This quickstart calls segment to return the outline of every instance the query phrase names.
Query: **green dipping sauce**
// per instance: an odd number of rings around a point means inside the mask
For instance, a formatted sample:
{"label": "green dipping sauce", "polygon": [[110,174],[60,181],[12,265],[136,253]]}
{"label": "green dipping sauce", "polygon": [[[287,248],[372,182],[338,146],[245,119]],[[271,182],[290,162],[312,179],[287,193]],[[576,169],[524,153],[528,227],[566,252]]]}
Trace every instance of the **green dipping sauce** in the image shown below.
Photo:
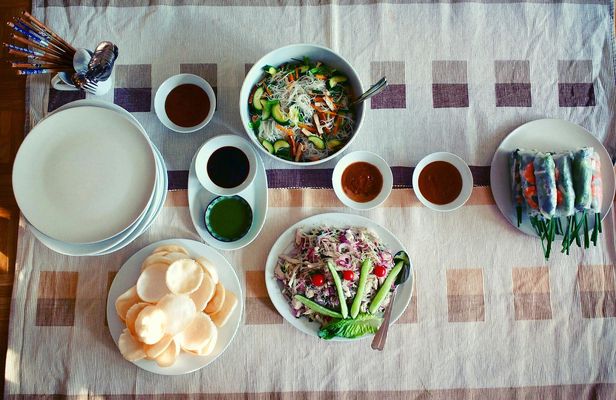
{"label": "green dipping sauce", "polygon": [[253,215],[250,205],[241,196],[222,196],[214,199],[208,206],[205,213],[205,223],[208,230],[217,240],[228,242],[239,240],[248,232],[252,224]]}

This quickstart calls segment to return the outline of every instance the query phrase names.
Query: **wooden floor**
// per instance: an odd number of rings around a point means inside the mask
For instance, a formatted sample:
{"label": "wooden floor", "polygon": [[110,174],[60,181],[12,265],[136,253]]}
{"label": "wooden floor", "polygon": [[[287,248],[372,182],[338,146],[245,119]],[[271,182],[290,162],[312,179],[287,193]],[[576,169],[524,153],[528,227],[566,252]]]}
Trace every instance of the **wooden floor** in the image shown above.
{"label": "wooden floor", "polygon": [[[0,397],[4,389],[5,363],[4,359],[6,352],[10,304],[14,274],[14,269],[19,213],[12,191],[11,174],[13,160],[24,133],[23,131],[25,114],[25,78],[16,76],[6,63],[1,63],[0,68],[0,361]],[[21,10],[30,10],[31,4],[30,0],[0,0],[0,38],[4,41],[8,36],[8,28],[4,22],[9,20]]]}

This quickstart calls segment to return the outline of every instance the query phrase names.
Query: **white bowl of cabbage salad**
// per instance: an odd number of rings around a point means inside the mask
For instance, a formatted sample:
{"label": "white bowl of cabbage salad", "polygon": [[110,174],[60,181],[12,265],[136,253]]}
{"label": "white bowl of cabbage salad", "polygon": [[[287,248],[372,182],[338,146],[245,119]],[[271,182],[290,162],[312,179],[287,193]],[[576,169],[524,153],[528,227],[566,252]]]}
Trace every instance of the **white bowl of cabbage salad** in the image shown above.
{"label": "white bowl of cabbage salad", "polygon": [[[356,70],[341,56],[329,48],[312,44],[293,44],[271,51],[256,62],[247,74],[241,88],[239,105],[242,124],[248,136],[260,151],[284,163],[299,166],[306,166],[324,163],[343,153],[353,141],[361,127],[364,115],[364,102],[342,111],[347,103],[362,94],[364,90]],[[321,82],[307,82],[311,90],[321,83],[323,88],[318,87],[317,93],[325,92],[317,100],[317,108],[313,107],[315,94],[311,92],[312,105],[305,103],[305,107],[297,107],[293,111],[291,105],[303,102],[297,95],[297,90],[290,90],[286,93],[265,93],[263,99],[265,108],[266,97],[270,104],[279,101],[280,105],[278,111],[282,110],[283,123],[279,123],[280,119],[275,120],[258,118],[258,123],[265,122],[263,126],[255,128],[253,118],[257,119],[252,101],[255,97],[255,86],[268,76],[267,68],[274,67],[274,73],[281,65],[291,63],[301,63],[302,59],[324,66],[327,72]],[[335,96],[329,95],[329,91],[334,92],[338,75],[346,77],[339,85],[345,87],[349,93],[341,104],[331,103]],[[308,81],[298,68],[298,72],[286,78],[288,83],[293,83],[302,91],[300,85]],[[320,121],[315,122],[313,118],[316,114],[317,120],[321,117]],[[341,110],[340,114],[329,110]],[[330,76],[328,68],[334,70]],[[320,71],[314,74],[322,77]],[[261,118],[264,114],[258,109]],[[301,114],[298,121],[297,114]]]}

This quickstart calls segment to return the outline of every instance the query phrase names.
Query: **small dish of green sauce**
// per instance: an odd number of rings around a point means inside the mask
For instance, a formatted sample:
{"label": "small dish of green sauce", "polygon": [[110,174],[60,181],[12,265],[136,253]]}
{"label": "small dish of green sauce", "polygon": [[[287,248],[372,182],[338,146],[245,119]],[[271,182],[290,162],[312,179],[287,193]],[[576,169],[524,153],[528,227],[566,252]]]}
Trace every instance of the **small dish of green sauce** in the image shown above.
{"label": "small dish of green sauce", "polygon": [[205,211],[205,224],[208,231],[212,236],[218,240],[225,242],[232,242],[240,239],[247,234],[252,224],[253,218],[252,209],[246,200],[239,196],[235,195],[233,196],[219,196],[212,200]]}

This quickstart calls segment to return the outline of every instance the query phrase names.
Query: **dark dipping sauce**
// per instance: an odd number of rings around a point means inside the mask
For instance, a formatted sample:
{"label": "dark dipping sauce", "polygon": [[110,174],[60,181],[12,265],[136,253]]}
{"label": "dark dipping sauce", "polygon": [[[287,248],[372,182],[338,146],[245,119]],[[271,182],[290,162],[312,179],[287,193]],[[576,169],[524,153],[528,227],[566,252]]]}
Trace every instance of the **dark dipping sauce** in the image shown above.
{"label": "dark dipping sauce", "polygon": [[165,111],[169,119],[175,124],[181,127],[189,128],[198,125],[205,120],[210,110],[210,100],[206,92],[199,86],[192,84],[182,84],[171,90],[165,101]]}
{"label": "dark dipping sauce", "polygon": [[433,204],[442,205],[448,204],[454,201],[460,195],[462,188],[462,178],[460,173],[456,167],[449,163],[444,161],[435,161],[425,166],[419,175],[418,182],[419,190],[426,199]]}
{"label": "dark dipping sauce", "polygon": [[382,175],[377,167],[367,162],[355,162],[346,167],[342,174],[341,181],[342,188],[344,192],[351,200],[362,203],[369,202],[378,196],[382,189],[383,183],[383,179]]}
{"label": "dark dipping sauce", "polygon": [[227,189],[236,187],[242,184],[248,176],[250,167],[248,158],[242,150],[232,146],[225,146],[213,152],[209,158],[207,164],[207,173],[211,180],[217,185]]}

